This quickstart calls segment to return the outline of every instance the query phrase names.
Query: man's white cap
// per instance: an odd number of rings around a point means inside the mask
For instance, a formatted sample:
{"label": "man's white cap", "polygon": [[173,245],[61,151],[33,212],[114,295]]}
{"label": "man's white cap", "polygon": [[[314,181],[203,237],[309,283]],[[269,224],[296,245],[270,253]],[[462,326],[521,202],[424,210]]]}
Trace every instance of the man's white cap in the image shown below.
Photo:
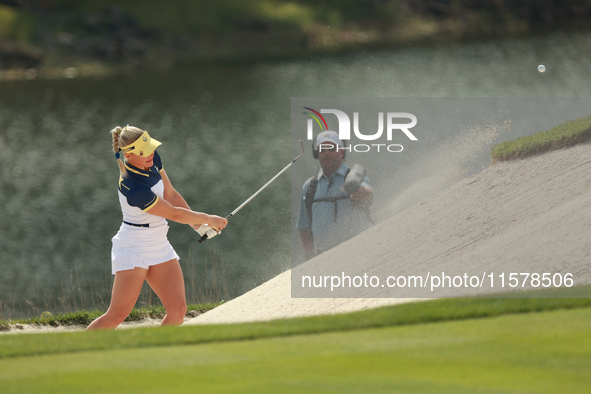
{"label": "man's white cap", "polygon": [[339,134],[333,131],[325,131],[323,132],[322,132],[317,136],[315,145],[314,149],[318,149],[318,146],[323,143],[328,142],[334,143],[337,146],[342,148],[345,146],[344,145],[343,141],[339,139]]}

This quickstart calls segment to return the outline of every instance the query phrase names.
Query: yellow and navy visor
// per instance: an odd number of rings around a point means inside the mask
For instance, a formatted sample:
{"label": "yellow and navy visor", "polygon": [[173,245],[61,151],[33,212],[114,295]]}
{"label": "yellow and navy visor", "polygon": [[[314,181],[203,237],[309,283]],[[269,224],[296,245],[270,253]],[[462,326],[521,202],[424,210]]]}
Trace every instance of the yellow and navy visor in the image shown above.
{"label": "yellow and navy visor", "polygon": [[142,157],[146,157],[151,155],[161,143],[155,139],[151,138],[147,131],[143,131],[145,132],[133,143],[127,146],[121,148],[121,151],[125,153],[132,153]]}

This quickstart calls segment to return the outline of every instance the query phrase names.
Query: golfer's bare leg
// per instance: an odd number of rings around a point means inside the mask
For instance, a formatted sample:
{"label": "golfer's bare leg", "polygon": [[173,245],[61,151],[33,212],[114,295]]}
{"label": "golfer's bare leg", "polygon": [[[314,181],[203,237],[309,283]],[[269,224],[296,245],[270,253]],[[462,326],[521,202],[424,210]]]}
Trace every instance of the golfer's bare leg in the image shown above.
{"label": "golfer's bare leg", "polygon": [[149,270],[140,268],[136,268],[132,270],[119,271],[115,275],[110,306],[106,313],[92,322],[87,328],[87,330],[98,329],[104,329],[115,328],[122,323],[132,310],[138,298]]}
{"label": "golfer's bare leg", "polygon": [[150,267],[147,277],[148,283],[160,299],[166,310],[166,314],[160,325],[178,325],[182,324],[187,310],[184,282],[182,271],[178,260],[174,259],[164,263],[156,265]]}

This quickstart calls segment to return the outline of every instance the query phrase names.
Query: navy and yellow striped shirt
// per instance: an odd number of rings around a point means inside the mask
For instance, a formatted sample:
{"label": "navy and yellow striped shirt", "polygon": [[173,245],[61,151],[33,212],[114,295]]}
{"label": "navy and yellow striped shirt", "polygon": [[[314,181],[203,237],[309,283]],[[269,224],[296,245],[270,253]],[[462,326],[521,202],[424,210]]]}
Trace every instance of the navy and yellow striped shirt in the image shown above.
{"label": "navy and yellow striped shirt", "polygon": [[162,224],[164,218],[147,213],[163,196],[164,190],[164,185],[160,173],[163,169],[161,158],[157,152],[154,152],[154,164],[149,170],[145,170],[137,168],[125,162],[128,175],[124,178],[120,178],[119,182],[118,193],[123,215],[123,221],[136,224]]}

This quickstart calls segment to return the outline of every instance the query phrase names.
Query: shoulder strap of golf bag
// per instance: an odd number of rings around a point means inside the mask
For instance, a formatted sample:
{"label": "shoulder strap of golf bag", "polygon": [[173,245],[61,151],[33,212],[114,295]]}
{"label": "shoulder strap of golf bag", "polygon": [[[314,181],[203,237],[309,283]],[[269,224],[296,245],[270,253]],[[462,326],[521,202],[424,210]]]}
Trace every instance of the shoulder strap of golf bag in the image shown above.
{"label": "shoulder strap of golf bag", "polygon": [[314,198],[318,183],[318,180],[316,176],[314,176],[310,178],[310,183],[305,195],[305,202],[308,221],[311,226],[312,220],[312,206],[314,202]]}

